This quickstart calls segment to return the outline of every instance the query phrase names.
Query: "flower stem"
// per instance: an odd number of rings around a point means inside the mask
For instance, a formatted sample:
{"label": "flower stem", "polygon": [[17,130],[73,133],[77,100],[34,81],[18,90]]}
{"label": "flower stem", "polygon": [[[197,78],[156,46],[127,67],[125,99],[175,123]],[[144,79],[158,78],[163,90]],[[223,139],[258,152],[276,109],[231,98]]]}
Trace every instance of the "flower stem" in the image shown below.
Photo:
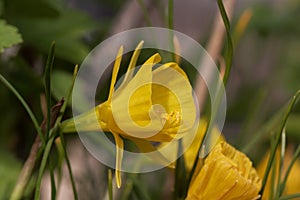
{"label": "flower stem", "polygon": [[33,123],[36,130],[38,134],[41,139],[43,147],[44,145],[45,147],[45,140],[44,136],[35,116],[26,102],[16,89],[0,74],[0,81],[16,96],[23,106],[27,112]]}
{"label": "flower stem", "polygon": [[46,147],[43,156],[41,164],[39,171],[38,177],[36,185],[35,195],[34,200],[39,200],[40,198],[40,190],[42,179],[46,166],[47,162],[51,149],[53,143],[55,138],[55,134],[51,134],[51,135],[46,145]]}

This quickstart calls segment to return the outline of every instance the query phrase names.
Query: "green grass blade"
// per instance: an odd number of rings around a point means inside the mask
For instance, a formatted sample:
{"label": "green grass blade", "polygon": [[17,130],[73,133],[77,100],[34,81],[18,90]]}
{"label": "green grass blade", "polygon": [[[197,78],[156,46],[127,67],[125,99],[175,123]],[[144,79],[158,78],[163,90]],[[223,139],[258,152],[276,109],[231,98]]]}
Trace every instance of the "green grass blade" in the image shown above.
{"label": "green grass blade", "polygon": [[279,189],[280,191],[279,195],[281,196],[285,188],[286,183],[288,178],[288,176],[294,164],[297,160],[300,155],[300,145],[298,145],[297,149],[294,154],[290,163],[288,167],[282,182]]}
{"label": "green grass blade", "polygon": [[[280,177],[276,177],[277,171],[277,164],[278,160],[275,159],[272,164],[271,168],[270,187],[270,195],[269,199],[274,199],[275,191],[274,193],[275,189],[275,183],[279,178]],[[275,138],[271,138],[271,149],[274,145],[275,147]]]}
{"label": "green grass blade", "polygon": [[[174,4],[173,0],[168,0],[168,17],[167,15],[168,23],[168,28],[171,30],[175,30],[174,29],[174,20],[173,22],[174,14]],[[169,40],[171,52],[173,52],[175,51],[174,40],[174,33],[171,31],[170,32],[170,42]],[[173,53],[172,56],[172,61],[176,62],[175,53]]]}
{"label": "green grass blade", "polygon": [[258,130],[255,135],[253,135],[250,141],[242,148],[242,152],[246,153],[247,154],[251,153],[252,149],[253,151],[257,144],[257,143],[269,135],[266,134],[269,134],[277,125],[281,123],[283,116],[285,112],[288,108],[288,104],[287,104],[276,113],[271,119],[267,121],[263,127]]}
{"label": "green grass blade", "polygon": [[300,198],[300,193],[295,193],[297,194],[288,195],[280,197],[279,200],[287,200]]}
{"label": "green grass blade", "polygon": [[174,4],[173,0],[168,0],[168,28],[172,30],[174,29],[174,19],[173,21],[174,15]]}
{"label": "green grass blade", "polygon": [[[222,19],[225,26],[227,39],[227,48],[225,54],[226,67],[224,76],[223,81],[224,85],[226,86],[231,69],[233,53],[233,45],[230,30],[230,22],[229,20],[225,9],[222,0],[217,1],[219,9]],[[188,178],[185,191],[185,195],[187,195],[188,189],[194,173],[196,168],[199,158],[197,155],[193,165],[193,166]],[[223,94],[222,91],[217,90],[217,97],[215,101],[216,102],[212,102],[215,109],[217,111],[220,104],[221,98]],[[211,116],[208,121],[208,124],[213,123],[216,116],[216,111],[215,113],[211,113]],[[197,154],[199,156],[203,145],[203,140],[200,145]],[[203,138],[205,138],[209,130],[206,130],[204,134]]]}
{"label": "green grass blade", "polygon": [[222,0],[219,0],[217,1],[223,22],[225,26],[227,39],[227,46],[224,58],[225,58],[226,66],[225,72],[223,80],[225,87],[227,83],[231,69],[233,54],[233,44],[231,35],[230,30],[230,22],[228,17],[223,3]]}
{"label": "green grass blade", "polygon": [[269,173],[271,169],[272,164],[274,160],[276,152],[276,150],[280,142],[281,137],[281,133],[282,133],[286,124],[288,117],[297,101],[300,95],[300,90],[297,91],[297,92],[290,101],[290,102],[287,109],[285,113],[279,130],[275,136],[275,145],[272,147],[269,159],[267,165],[265,173],[263,178],[261,191],[260,192],[262,195],[265,188]]}
{"label": "green grass blade", "polygon": [[40,167],[38,176],[37,180],[35,193],[34,200],[39,200],[40,196],[40,188],[42,179],[46,166],[47,162],[50,152],[52,146],[57,132],[57,128],[59,127],[60,122],[67,107],[67,102],[71,97],[72,92],[75,81],[77,74],[78,70],[78,66],[76,64],[73,75],[73,79],[71,87],[69,93],[60,110],[60,114],[57,118],[54,126],[50,131],[49,137],[50,137],[48,141],[47,142],[44,153],[43,154],[42,161]]}
{"label": "green grass blade", "polygon": [[175,178],[174,195],[175,199],[177,199],[184,198],[185,194],[185,190],[184,186],[186,185],[186,172],[184,160],[184,156],[182,155],[183,151],[182,146],[182,140],[178,140],[178,150],[177,154],[178,158],[176,162],[175,174]]}
{"label": "green grass blade", "polygon": [[64,103],[61,109],[60,114],[57,119],[55,123],[55,126],[59,126],[59,124],[61,121],[65,111],[67,107],[68,103],[71,98],[74,85],[75,81],[78,71],[78,65],[76,65],[74,69],[73,76],[73,78],[72,83],[70,87],[69,94],[68,94]]}
{"label": "green grass blade", "polygon": [[56,198],[56,185],[55,181],[54,170],[51,159],[50,160],[50,156],[48,159],[48,163],[50,175],[51,187],[51,200],[55,200]]}
{"label": "green grass blade", "polygon": [[[47,163],[48,158],[55,138],[54,135],[55,134],[52,134],[47,142],[40,166],[37,180],[36,184],[36,188],[34,198],[34,200],[39,200],[40,198],[40,191],[42,179]],[[49,131],[52,132],[54,131]]]}
{"label": "green grass blade", "polygon": [[282,175],[283,171],[284,158],[286,145],[286,134],[285,129],[284,129],[281,135],[281,148],[280,152],[279,169],[277,182],[276,191],[276,198],[279,198],[280,194],[281,180]]}
{"label": "green grass blade", "polygon": [[27,112],[32,121],[35,128],[42,142],[42,147],[45,147],[45,139],[41,129],[37,120],[35,116],[30,108],[26,102],[16,89],[0,74],[0,81],[14,94],[21,103]]}
{"label": "green grass blade", "polygon": [[66,162],[70,178],[73,192],[74,198],[76,200],[78,200],[78,196],[76,187],[74,177],[73,175],[71,166],[70,161],[68,157],[67,151],[66,149],[66,145],[62,132],[60,132],[60,137],[62,144],[63,149]]}
{"label": "green grass blade", "polygon": [[49,136],[50,125],[51,119],[51,75],[53,66],[55,50],[55,42],[52,42],[52,43],[49,50],[48,57],[46,63],[44,75],[44,82],[46,99],[47,107],[47,116],[46,131],[46,135]]}

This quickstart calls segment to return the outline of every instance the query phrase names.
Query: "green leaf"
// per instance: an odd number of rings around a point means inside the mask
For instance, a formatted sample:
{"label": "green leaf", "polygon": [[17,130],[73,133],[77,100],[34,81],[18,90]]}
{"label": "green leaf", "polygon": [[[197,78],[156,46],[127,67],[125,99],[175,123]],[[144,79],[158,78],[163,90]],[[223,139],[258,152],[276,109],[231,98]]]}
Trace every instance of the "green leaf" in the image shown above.
{"label": "green leaf", "polygon": [[14,45],[22,42],[22,38],[20,34],[19,35],[18,30],[16,27],[6,24],[6,21],[4,20],[0,20],[0,53],[6,48],[10,47]]}

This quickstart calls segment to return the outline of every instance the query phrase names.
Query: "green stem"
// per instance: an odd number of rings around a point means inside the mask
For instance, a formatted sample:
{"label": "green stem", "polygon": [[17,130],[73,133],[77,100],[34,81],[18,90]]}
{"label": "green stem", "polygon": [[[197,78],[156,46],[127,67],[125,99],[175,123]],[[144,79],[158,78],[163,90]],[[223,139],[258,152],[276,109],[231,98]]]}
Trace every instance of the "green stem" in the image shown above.
{"label": "green stem", "polygon": [[298,157],[300,154],[300,145],[298,145],[297,149],[293,156],[291,161],[286,172],[283,180],[280,186],[279,191],[280,192],[279,195],[281,196],[285,188],[288,177],[291,170],[294,164],[298,158]]}
{"label": "green stem", "polygon": [[69,92],[69,94],[68,94],[66,99],[61,109],[60,115],[58,117],[55,124],[58,126],[59,125],[61,121],[65,111],[67,107],[68,103],[71,98],[74,85],[75,81],[78,71],[78,65],[76,65],[74,69],[72,82]]}
{"label": "green stem", "polygon": [[178,145],[177,156],[178,158],[176,162],[175,174],[175,178],[174,195],[174,199],[177,200],[183,198],[185,194],[184,187],[184,186],[186,183],[186,172],[183,153],[182,142],[181,138],[179,141],[178,139]]}
{"label": "green stem", "polygon": [[112,170],[110,169],[108,169],[108,190],[109,200],[113,200],[113,186],[112,181],[113,183],[112,178]]}
{"label": "green stem", "polygon": [[34,114],[33,113],[26,102],[16,89],[0,74],[0,81],[14,94],[21,103],[27,112],[31,119],[38,134],[42,142],[42,147],[45,147],[45,139],[41,129]]}
{"label": "green stem", "polygon": [[[170,42],[170,49],[173,53],[175,49],[174,44],[174,31],[173,33],[174,28],[174,24],[173,20],[174,14],[174,4],[173,0],[168,0],[168,27],[171,31],[170,32],[170,36],[169,40],[170,38],[169,44]],[[176,62],[176,56],[174,52],[172,55],[172,61]]]}
{"label": "green stem", "polygon": [[51,200],[55,200],[56,198],[56,191],[57,193],[55,179],[54,170],[50,156],[48,159],[48,163],[50,175],[51,187]]}
{"label": "green stem", "polygon": [[276,198],[279,198],[280,196],[281,179],[282,176],[281,176],[283,169],[284,159],[286,144],[286,136],[285,129],[284,129],[281,136],[281,149],[280,154],[279,167],[279,171],[277,180],[276,193]]}
{"label": "green stem", "polygon": [[[226,67],[224,76],[223,81],[224,86],[226,86],[231,69],[232,60],[233,54],[233,46],[230,31],[230,22],[223,4],[222,0],[218,0],[218,4],[219,10],[221,14],[222,19],[225,26],[227,38],[227,50],[225,56],[226,63]],[[222,90],[217,89],[216,94],[216,100],[211,104],[213,104],[212,108],[216,108],[212,114],[211,112],[211,116],[212,117],[208,118],[208,124],[213,124],[217,113],[218,108],[220,104],[221,98],[223,94]],[[197,155],[193,164],[193,166],[188,178],[187,184],[185,191],[185,196],[187,195],[188,189],[193,176],[198,162],[200,153],[203,145],[204,139],[203,139],[200,145],[198,150]],[[208,126],[205,131],[203,138],[204,138],[206,137],[207,133],[211,131],[212,130],[208,130],[210,126]]]}
{"label": "green stem", "polygon": [[[39,200],[40,198],[40,191],[42,179],[47,163],[47,162],[51,149],[53,143],[55,138],[54,134],[52,134],[49,139],[46,145],[46,146],[42,159],[41,163],[37,180],[35,193],[34,200]],[[51,133],[53,132],[51,131],[50,131]]]}
{"label": "green stem", "polygon": [[223,80],[225,87],[227,83],[231,69],[233,54],[233,45],[230,30],[230,22],[228,17],[223,3],[222,0],[219,0],[217,1],[221,16],[223,20],[225,26],[227,38],[227,48],[225,53],[226,67],[226,68]]}
{"label": "green stem", "polygon": [[174,14],[174,4],[173,0],[168,0],[168,28],[172,30],[174,29],[174,20],[173,22]]}
{"label": "green stem", "polygon": [[78,200],[78,196],[76,187],[75,182],[73,175],[71,166],[70,161],[67,154],[66,145],[62,132],[60,130],[60,138],[62,143],[62,147],[63,149],[66,162],[70,178],[73,192],[74,198],[76,200]]}
{"label": "green stem", "polygon": [[34,199],[37,200],[39,199],[40,195],[40,188],[42,179],[46,166],[47,162],[50,152],[52,145],[54,141],[57,130],[62,119],[64,113],[67,107],[67,103],[71,97],[72,92],[75,81],[78,71],[78,65],[76,65],[74,69],[73,78],[69,93],[60,110],[60,114],[57,118],[53,127],[50,131],[49,135],[49,139],[46,145],[46,147],[43,156],[39,171],[38,177],[36,185],[35,195]]}
{"label": "green stem", "polygon": [[51,75],[53,66],[55,49],[55,42],[52,42],[52,43],[49,50],[48,57],[46,63],[45,71],[44,76],[45,91],[47,106],[47,116],[46,131],[45,131],[47,138],[49,135],[50,126],[51,120]]}
{"label": "green stem", "polygon": [[297,194],[288,195],[280,197],[280,199],[278,200],[286,200],[300,198],[300,193],[295,193]]}

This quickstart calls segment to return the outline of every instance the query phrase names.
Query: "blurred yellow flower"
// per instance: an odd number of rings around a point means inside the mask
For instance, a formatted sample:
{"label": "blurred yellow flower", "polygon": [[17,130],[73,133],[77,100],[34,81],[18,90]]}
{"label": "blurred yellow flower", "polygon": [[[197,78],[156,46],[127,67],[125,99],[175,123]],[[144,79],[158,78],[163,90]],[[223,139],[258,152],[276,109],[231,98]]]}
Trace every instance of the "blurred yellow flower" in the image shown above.
{"label": "blurred yellow flower", "polygon": [[[195,132],[191,130],[190,134],[189,134],[182,138],[182,146],[185,150],[184,153],[184,158],[186,170],[189,172],[192,168],[202,141],[208,124],[206,119],[200,119],[199,122],[198,126]],[[160,150],[160,151],[167,159],[175,161],[177,157],[178,149],[178,142],[175,142],[171,144],[167,143],[162,143],[156,148]],[[217,127],[214,127],[211,132],[206,142],[207,142],[211,143],[208,145],[215,145],[215,144],[225,140],[221,133]],[[169,148],[165,149],[164,151],[160,149],[166,145],[169,145]],[[175,166],[175,162],[173,165],[168,166],[171,167]]]}
{"label": "blurred yellow flower", "polygon": [[[197,154],[199,148],[203,139],[204,135],[208,125],[206,120],[202,119],[200,121],[196,135],[191,144],[188,148],[184,153],[185,166],[186,166],[187,171],[189,171],[192,169],[194,161],[195,161]],[[206,142],[210,142],[211,145],[214,145],[216,143],[218,143],[225,140],[221,133],[217,127],[214,127],[211,132],[210,135],[211,133],[209,140]],[[188,136],[183,139],[183,144],[184,146],[187,139],[188,141]]]}
{"label": "blurred yellow flower", "polygon": [[[297,159],[292,168],[288,176],[288,178],[286,184],[285,189],[283,192],[284,195],[288,195],[298,193],[300,193],[300,159]],[[292,159],[293,153],[291,146],[288,146],[287,150],[286,150],[284,159],[283,164],[283,171],[282,176],[284,176],[286,172],[288,166]],[[270,155],[269,151],[263,158],[259,164],[257,168],[258,173],[261,178],[263,178],[267,164]],[[264,192],[262,195],[262,200],[269,200],[271,195],[271,172],[269,175]],[[275,160],[276,164],[275,179],[275,185],[277,184],[279,169],[280,151],[278,148],[276,153]],[[280,178],[283,179],[283,177]]]}
{"label": "blurred yellow flower", "polygon": [[252,165],[252,163],[247,156],[225,142],[219,142],[213,149],[205,160],[204,164],[199,172],[191,183],[186,200],[214,199],[215,200],[220,199],[224,200],[241,199],[245,200],[258,199],[259,197],[258,193],[261,187],[261,181]]}
{"label": "blurred yellow flower", "polygon": [[[149,141],[160,142],[166,142],[183,137],[193,126],[196,119],[196,111],[190,83],[185,73],[176,63],[172,62],[157,66],[161,59],[160,55],[157,53],[153,55],[139,68],[137,72],[134,71],[143,42],[140,42],[136,48],[130,61],[128,69],[122,82],[116,89],[115,87],[116,81],[121,62],[123,51],[122,45],[118,52],[114,65],[110,87],[109,95],[107,101],[97,106],[92,110],[82,114],[75,119],[76,127],[76,131],[108,131],[113,134],[116,144],[116,181],[119,188],[121,185],[120,171],[123,152],[123,141],[121,136],[131,139],[144,151],[152,151],[149,146],[154,148]],[[71,132],[75,131],[75,127],[74,120],[68,120],[62,124],[62,132]],[[96,111],[97,119],[93,118]]]}

